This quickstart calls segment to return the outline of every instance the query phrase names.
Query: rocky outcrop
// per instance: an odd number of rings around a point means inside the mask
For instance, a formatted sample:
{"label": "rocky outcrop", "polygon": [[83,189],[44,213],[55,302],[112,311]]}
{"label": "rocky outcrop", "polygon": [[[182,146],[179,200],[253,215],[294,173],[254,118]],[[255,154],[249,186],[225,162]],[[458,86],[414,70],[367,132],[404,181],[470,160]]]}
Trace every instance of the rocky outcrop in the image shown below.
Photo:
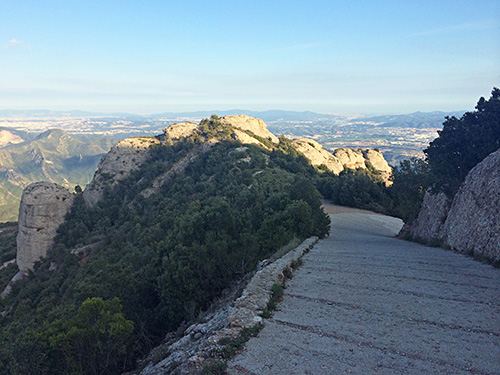
{"label": "rocky outcrop", "polygon": [[470,171],[461,187],[455,196],[445,224],[445,234],[447,244],[457,251],[466,253],[473,252],[497,261],[500,261],[500,150],[491,154]]}
{"label": "rocky outcrop", "polygon": [[34,263],[44,257],[52,244],[58,228],[71,207],[74,197],[67,189],[54,183],[44,182],[38,182],[32,184],[25,188],[21,199],[18,224],[19,228],[17,239],[17,254],[16,261],[20,271],[25,273],[33,269]]}
{"label": "rocky outcrop", "polygon": [[380,151],[372,149],[362,150],[363,157],[365,158],[365,164],[370,164],[373,168],[381,173],[381,176],[384,181],[388,181],[392,173],[392,169],[389,165]]}
{"label": "rocky outcrop", "polygon": [[154,145],[161,143],[156,137],[137,137],[126,139],[121,141],[114,147],[102,158],[94,175],[93,179],[86,187],[83,195],[86,203],[92,206],[101,199],[105,187],[115,185],[120,181],[129,176],[132,171],[137,169],[147,158],[149,148]]}
{"label": "rocky outcrop", "polygon": [[368,168],[367,164],[371,165],[374,170],[378,171],[385,182],[389,184],[389,179],[392,173],[392,169],[379,151],[375,150],[355,150],[348,148],[334,149],[333,154],[324,149],[319,143],[311,139],[292,139],[293,146],[300,152],[315,166],[325,165],[333,174],[338,174],[347,168],[354,169],[360,168],[364,169]]}
{"label": "rocky outcrop", "polygon": [[279,141],[277,137],[268,130],[266,124],[260,119],[245,115],[230,115],[219,118],[221,123],[222,123],[244,131],[249,131],[258,136],[263,138],[270,139],[274,143],[278,143]]}
{"label": "rocky outcrop", "polygon": [[418,217],[409,229],[410,237],[428,242],[439,242],[459,252],[483,256],[494,261],[500,261],[500,149],[490,155],[472,169],[452,201],[442,193],[436,195],[426,194]]}
{"label": "rocky outcrop", "polygon": [[348,148],[343,148],[341,149],[336,149],[333,153],[334,156],[339,159],[342,164],[347,168],[353,169],[360,168],[366,168],[365,159],[361,151],[356,151],[352,149]]}
{"label": "rocky outcrop", "polygon": [[183,122],[181,123],[175,123],[163,129],[164,134],[169,138],[173,140],[177,140],[183,137],[188,137],[193,134],[193,133],[200,125],[192,122]]}
{"label": "rocky outcrop", "polygon": [[313,140],[309,139],[293,139],[292,142],[293,146],[300,152],[310,161],[312,165],[317,166],[325,165],[329,170],[336,174],[338,174],[344,170],[344,166],[341,161],[326,150],[317,142]]}
{"label": "rocky outcrop", "polygon": [[431,194],[429,190],[424,197],[418,217],[412,224],[410,228],[410,236],[415,239],[426,242],[441,241],[444,239],[444,225],[452,201],[443,193],[435,194]]}

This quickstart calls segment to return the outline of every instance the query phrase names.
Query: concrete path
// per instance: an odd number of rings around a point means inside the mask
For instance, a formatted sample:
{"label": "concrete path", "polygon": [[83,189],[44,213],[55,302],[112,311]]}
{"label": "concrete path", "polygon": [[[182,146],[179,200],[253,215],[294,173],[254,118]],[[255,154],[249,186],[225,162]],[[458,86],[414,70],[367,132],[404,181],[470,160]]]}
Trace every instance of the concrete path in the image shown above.
{"label": "concrete path", "polygon": [[334,209],[331,216],[332,228],[330,237],[319,242],[313,250],[304,257],[304,263],[287,286],[284,299],[274,317],[268,320],[258,337],[250,340],[245,351],[229,363],[229,374],[312,374],[500,374],[500,270],[455,253],[435,248],[431,248],[393,238],[401,226],[401,221],[386,216]]}

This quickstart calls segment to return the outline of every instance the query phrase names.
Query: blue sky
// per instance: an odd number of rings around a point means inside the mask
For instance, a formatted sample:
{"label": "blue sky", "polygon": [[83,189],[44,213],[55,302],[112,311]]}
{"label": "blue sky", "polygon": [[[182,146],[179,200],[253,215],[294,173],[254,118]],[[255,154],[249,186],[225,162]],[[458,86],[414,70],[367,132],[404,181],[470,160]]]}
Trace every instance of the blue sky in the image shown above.
{"label": "blue sky", "polygon": [[489,97],[492,88],[500,85],[500,0],[367,1],[269,0],[174,1],[84,0],[44,1],[0,0],[0,109],[32,109],[118,111],[145,114],[169,111],[243,109],[260,110],[276,109],[338,113],[403,113],[420,111],[472,109],[480,96]]}

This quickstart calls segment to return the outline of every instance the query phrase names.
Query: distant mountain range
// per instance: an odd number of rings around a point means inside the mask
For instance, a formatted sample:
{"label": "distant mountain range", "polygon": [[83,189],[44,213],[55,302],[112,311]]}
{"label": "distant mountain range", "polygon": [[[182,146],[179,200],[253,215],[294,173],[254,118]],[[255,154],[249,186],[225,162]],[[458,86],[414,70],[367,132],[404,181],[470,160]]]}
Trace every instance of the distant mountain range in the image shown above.
{"label": "distant mountain range", "polygon": [[166,112],[148,115],[142,115],[118,112],[108,113],[91,112],[78,110],[64,111],[40,110],[17,110],[5,109],[0,111],[0,118],[24,117],[29,118],[72,117],[74,118],[87,117],[111,117],[136,120],[141,119],[148,120],[152,119],[207,118],[214,114],[218,114],[219,116],[243,114],[259,118],[266,122],[293,121],[293,122],[327,120],[332,120],[341,121],[345,123],[354,124],[371,122],[375,123],[379,126],[394,127],[401,127],[403,124],[406,127],[415,127],[420,128],[425,126],[434,127],[440,127],[443,121],[445,116],[453,116],[460,117],[465,111],[444,112],[440,111],[426,112],[418,112],[407,114],[372,116],[329,114],[318,113],[310,111],[293,111],[277,110],[257,111],[240,109],[224,110],[195,111],[187,112]]}
{"label": "distant mountain range", "polygon": [[352,124],[362,124],[373,123],[377,126],[388,127],[397,127],[420,128],[441,128],[446,116],[454,116],[460,118],[465,111],[444,112],[440,111],[435,111],[431,112],[416,112],[408,114],[394,115],[386,115],[371,117],[364,117],[351,121]]}

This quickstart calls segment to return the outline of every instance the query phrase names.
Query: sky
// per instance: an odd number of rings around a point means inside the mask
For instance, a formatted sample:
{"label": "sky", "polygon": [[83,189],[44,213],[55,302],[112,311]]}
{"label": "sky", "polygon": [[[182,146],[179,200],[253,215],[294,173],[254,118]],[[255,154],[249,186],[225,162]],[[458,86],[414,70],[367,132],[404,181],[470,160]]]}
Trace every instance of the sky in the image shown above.
{"label": "sky", "polygon": [[147,114],[169,112],[234,109],[265,110],[274,109],[346,114],[350,113],[373,114],[436,111],[472,110],[481,96],[489,98],[492,88],[500,86],[500,1],[496,0],[401,0],[361,1],[311,0],[221,1],[119,0],[0,0],[0,109],[24,109],[79,110]]}

